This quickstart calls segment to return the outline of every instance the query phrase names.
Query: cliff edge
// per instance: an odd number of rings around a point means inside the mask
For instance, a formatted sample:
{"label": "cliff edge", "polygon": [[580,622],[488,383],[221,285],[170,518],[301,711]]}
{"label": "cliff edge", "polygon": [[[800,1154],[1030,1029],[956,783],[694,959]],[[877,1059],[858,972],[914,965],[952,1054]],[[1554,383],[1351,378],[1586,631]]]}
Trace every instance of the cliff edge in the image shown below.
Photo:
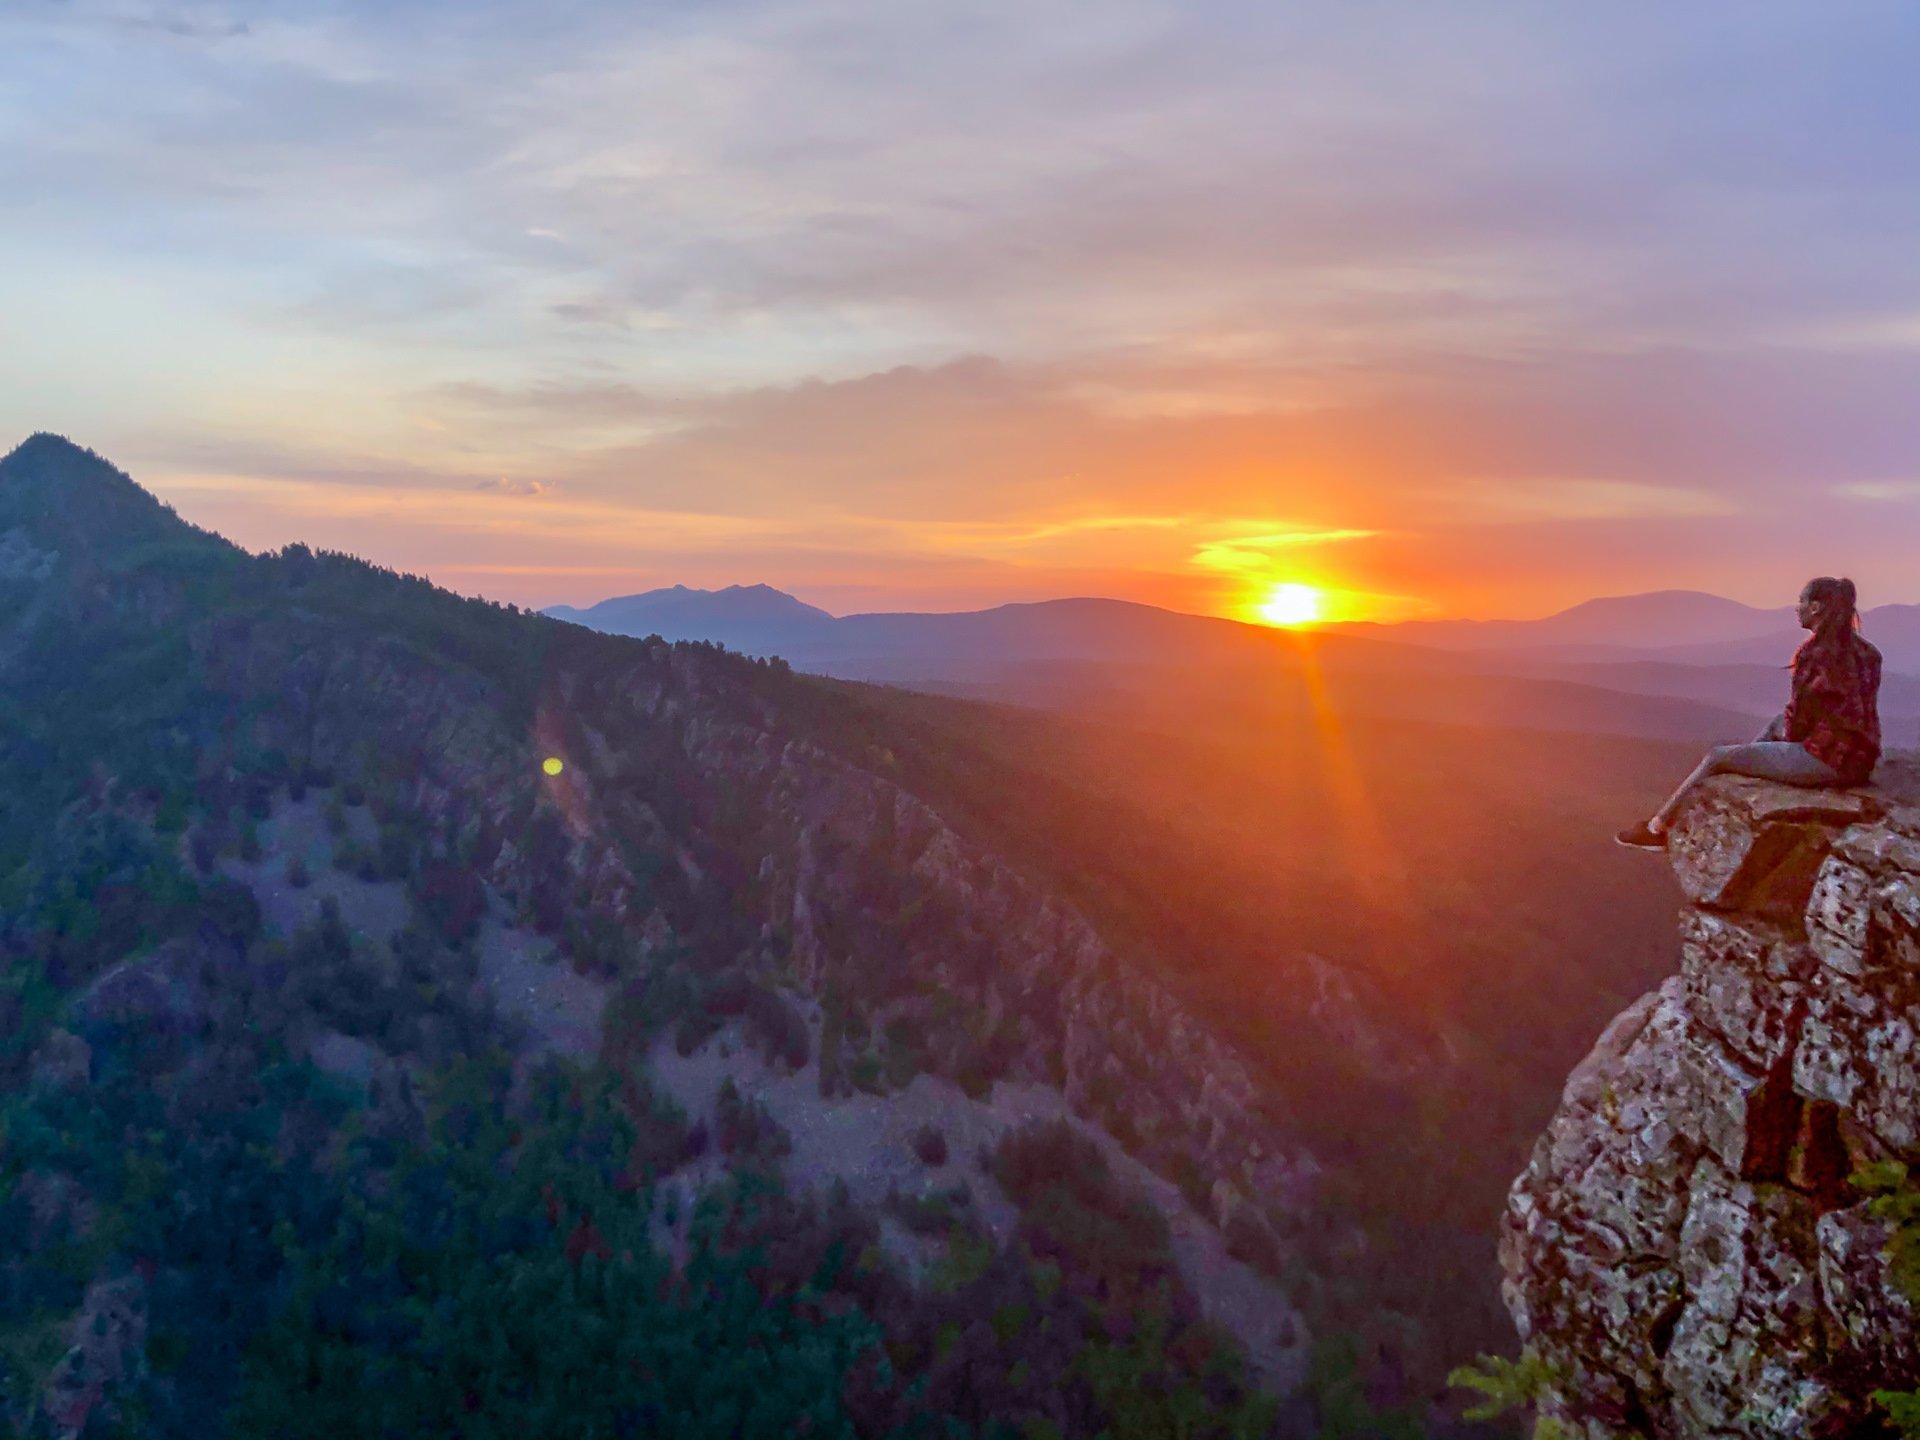
{"label": "cliff edge", "polygon": [[1547,1378],[1538,1410],[1579,1437],[1836,1437],[1884,1433],[1875,1390],[1920,1387],[1916,1307],[1887,1252],[1895,1237],[1887,1193],[1907,1165],[1920,1173],[1920,764],[1894,756],[1869,788],[1813,792],[1731,777],[1702,786],[1674,828],[1669,855],[1683,891],[1680,973],[1619,1015],[1568,1081],[1558,1111],[1510,1193],[1500,1244],[1504,1295],[1524,1345]]}

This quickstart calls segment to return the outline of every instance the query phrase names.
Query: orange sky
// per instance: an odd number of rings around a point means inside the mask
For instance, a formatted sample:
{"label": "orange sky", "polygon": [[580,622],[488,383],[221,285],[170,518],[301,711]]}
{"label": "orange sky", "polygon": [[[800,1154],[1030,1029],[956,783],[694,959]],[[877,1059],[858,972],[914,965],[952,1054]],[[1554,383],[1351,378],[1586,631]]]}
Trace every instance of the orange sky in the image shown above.
{"label": "orange sky", "polygon": [[[1178,410],[1150,390],[1091,391],[1081,377],[972,360],[665,404],[631,396],[454,391],[410,396],[405,433],[392,449],[338,458],[333,436],[255,452],[244,442],[209,443],[154,466],[120,457],[185,513],[258,548],[296,538],[355,551],[467,591],[534,604],[579,603],[661,585],[769,582],[834,611],[962,608],[1064,595],[1100,594],[1245,619],[1276,583],[1308,584],[1330,592],[1330,619],[1544,613],[1598,594],[1688,586],[1778,604],[1810,573],[1851,572],[1876,600],[1904,598],[1905,550],[1888,530],[1906,502],[1775,481],[1749,470],[1751,442],[1722,458],[1689,441],[1689,482],[1624,477],[1607,464],[1609,422],[1637,442],[1652,407],[1538,423],[1521,380],[1508,395],[1460,386],[1442,403],[1361,381],[1313,409],[1244,412],[1199,406],[1191,380]],[[1563,431],[1593,448],[1596,474],[1563,473],[1555,460]],[[582,414],[624,398],[646,417],[640,425]]]}

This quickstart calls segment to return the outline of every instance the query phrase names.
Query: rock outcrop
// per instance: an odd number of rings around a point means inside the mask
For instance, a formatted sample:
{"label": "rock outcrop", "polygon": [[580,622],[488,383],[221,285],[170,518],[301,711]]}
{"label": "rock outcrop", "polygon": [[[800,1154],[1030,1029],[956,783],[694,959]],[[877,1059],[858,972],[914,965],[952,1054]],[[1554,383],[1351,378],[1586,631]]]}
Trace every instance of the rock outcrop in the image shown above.
{"label": "rock outcrop", "polygon": [[1618,1017],[1567,1083],[1560,1109],[1511,1192],[1501,1240],[1504,1293],[1524,1343],[1550,1376],[1539,1410],[1581,1437],[1825,1437],[1883,1433],[1874,1390],[1920,1387],[1916,1306],[1891,1274],[1885,1209],[1859,1181],[1882,1162],[1920,1160],[1920,784],[1894,759],[1872,789],[1813,793],[1745,779],[1714,780],[1697,792],[1672,833],[1670,857],[1683,890],[1680,973]]}
{"label": "rock outcrop", "polygon": [[87,1289],[82,1309],[72,1324],[69,1347],[43,1387],[40,1418],[44,1427],[31,1433],[51,1433],[61,1440],[78,1440],[103,1418],[110,1422],[116,1417],[115,1398],[144,1370],[148,1325],[147,1282],[137,1273],[114,1279],[96,1279]]}

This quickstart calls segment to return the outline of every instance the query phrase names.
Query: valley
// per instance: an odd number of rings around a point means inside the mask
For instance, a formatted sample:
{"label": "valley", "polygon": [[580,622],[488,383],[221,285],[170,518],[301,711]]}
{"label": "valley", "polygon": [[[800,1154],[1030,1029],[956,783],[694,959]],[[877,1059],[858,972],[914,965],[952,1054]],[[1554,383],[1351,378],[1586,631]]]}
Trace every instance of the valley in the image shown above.
{"label": "valley", "polygon": [[[1246,1422],[1301,1435],[1349,1400],[1402,1434],[1451,1425],[1446,1369],[1503,1338],[1490,1225],[1567,1072],[1609,1017],[1673,964],[1667,878],[1606,841],[1622,815],[1644,811],[1693,752],[1680,742],[1387,715],[1249,690],[1239,675],[1150,668],[1055,694],[1044,708],[809,676],[709,644],[600,635],[299,546],[254,557],[176,519],[95,456],[41,437],[0,463],[0,529],[21,564],[0,593],[9,787],[1,794],[8,1130],[1,1156],[32,1248],[0,1256],[20,1345],[139,1274],[151,1332],[221,1360],[194,1376],[98,1355],[55,1387],[170,1432],[216,1396],[279,1394],[292,1379],[172,1299],[215,1279],[194,1211],[148,1200],[130,1163],[167,1173],[182,1204],[210,1174],[273,1197],[290,1184],[323,1198],[312,1236],[218,1271],[248,1321],[358,1374],[357,1321],[342,1328],[270,1275],[360,1252],[345,1218],[446,1170],[532,1177],[577,1280],[583,1254],[660,1267],[665,1304],[705,1266],[757,1264],[727,1236],[754,1233],[820,1274],[834,1314],[859,1318],[907,1388],[829,1384],[855,1434],[1016,1414],[1089,1436],[1132,1406],[1149,1428],[1202,1395],[1212,1434]],[[466,1224],[509,1225],[512,1189],[445,1197]],[[14,1415],[35,1403],[45,1358],[8,1361]],[[727,1271],[780,1314],[796,1280]],[[159,1147],[116,1157],[89,1146],[133,1123]],[[563,1313],[615,1325],[596,1292],[568,1290]],[[428,1287],[480,1283],[429,1265],[390,1299]],[[515,1254],[557,1284],[534,1234],[519,1228]],[[1025,1390],[1041,1352],[1060,1383]]]}

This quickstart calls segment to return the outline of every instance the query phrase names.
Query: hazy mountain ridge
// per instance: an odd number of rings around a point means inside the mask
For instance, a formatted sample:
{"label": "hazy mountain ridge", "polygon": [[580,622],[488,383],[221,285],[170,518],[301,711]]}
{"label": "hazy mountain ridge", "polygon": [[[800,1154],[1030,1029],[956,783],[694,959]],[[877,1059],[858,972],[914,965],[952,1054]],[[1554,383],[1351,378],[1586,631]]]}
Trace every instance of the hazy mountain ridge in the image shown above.
{"label": "hazy mountain ridge", "polygon": [[1405,642],[1451,649],[1499,649],[1540,645],[1655,648],[1757,639],[1794,627],[1794,608],[1760,609],[1704,592],[1671,590],[1591,599],[1545,617],[1529,620],[1418,620],[1395,623],[1367,622],[1341,627],[1355,633],[1378,634]]}
{"label": "hazy mountain ridge", "polygon": [[[712,591],[677,586],[604,600],[583,610],[558,604],[542,613],[616,634],[659,634],[666,639],[709,639],[758,655],[778,655],[813,668],[852,664],[905,664],[918,644],[923,661],[1111,660],[1115,662],[1313,660],[1457,670],[1463,660],[1585,663],[1640,661],[1667,664],[1786,664],[1804,635],[1793,619],[1793,606],[1767,611],[1691,588],[1598,598],[1536,620],[1361,620],[1278,634],[1270,627],[1110,599],[1061,599],[971,611],[832,615],[769,586],[738,586]],[[1863,631],[1882,648],[1891,667],[1920,671],[1920,605],[1879,605],[1859,613]]]}
{"label": "hazy mountain ridge", "polygon": [[849,616],[837,619],[742,621],[718,602],[683,601],[670,590],[671,607],[624,613],[618,600],[584,611],[545,612],[608,631],[717,642],[747,654],[779,656],[812,673],[1076,709],[1085,701],[1076,686],[1128,689],[1143,683],[1177,687],[1198,676],[1209,686],[1234,675],[1297,706],[1324,706],[1333,691],[1346,712],[1699,740],[1744,736],[1767,712],[1749,712],[1736,697],[1608,690],[1603,682],[1572,668],[1409,644],[1344,627],[1293,632],[1111,600],[1079,599],[1011,605],[975,612]]}
{"label": "hazy mountain ridge", "polygon": [[[1150,662],[1221,655],[1249,658],[1284,656],[1301,648],[1301,636],[1215,617],[1186,614],[1128,601],[1088,597],[1014,603],[979,611],[870,613],[833,617],[766,586],[734,587],[720,591],[660,591],[609,600],[583,610],[555,606],[542,613],[616,633],[658,634],[669,640],[721,640],[725,628],[747,639],[747,653],[775,654],[811,669],[914,655],[954,662],[1086,659]],[[1415,664],[1425,659],[1418,653],[1394,656],[1391,648],[1357,640],[1339,648],[1357,655],[1379,654]],[[734,601],[735,592],[751,592],[755,603],[743,608]],[[659,631],[623,628],[657,622],[670,627]],[[795,617],[794,606],[812,612]]]}

